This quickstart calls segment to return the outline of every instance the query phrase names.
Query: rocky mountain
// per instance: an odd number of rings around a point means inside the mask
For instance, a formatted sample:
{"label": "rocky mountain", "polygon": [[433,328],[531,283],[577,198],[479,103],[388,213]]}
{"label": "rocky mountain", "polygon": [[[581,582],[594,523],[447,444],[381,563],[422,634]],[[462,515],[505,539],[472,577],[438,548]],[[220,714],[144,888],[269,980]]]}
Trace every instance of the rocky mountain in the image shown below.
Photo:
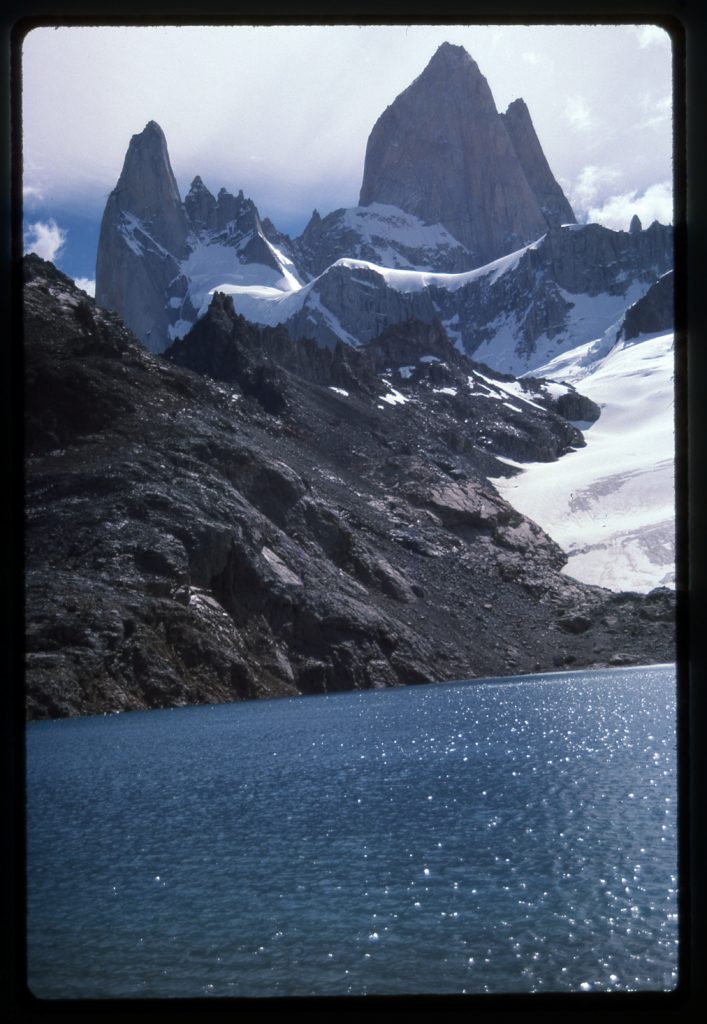
{"label": "rocky mountain", "polygon": [[561,188],[552,173],[534,128],[528,108],[522,98],[518,98],[510,104],[506,112],[500,116],[513,144],[514,149],[523,171],[539,205],[548,227],[558,227],[564,224],[576,223],[575,215]]}
{"label": "rocky mountain", "polygon": [[188,223],[171,167],[164,134],[156,122],[149,122],[142,133],[132,137],[117,185],[108,198],[102,221],[97,255],[96,278],[96,294],[100,305],[119,311],[135,332],[147,345],[167,336],[170,321],[169,300],[174,280],[180,277],[179,262],[187,253]]}
{"label": "rocky mountain", "polygon": [[[359,349],[293,341],[283,328],[258,328],[237,315],[228,296],[217,296],[193,330],[162,356],[149,353],[115,315],[98,306],[51,265],[32,255],[25,260],[26,558],[26,685],[28,716],[37,718],[414,683],[558,668],[673,660],[673,595],[664,589],[643,597],[579,584],[561,573],[566,558],[554,542],[501,498],[488,478],[515,472],[507,460],[571,458],[583,442],[579,431],[559,414],[596,417],[596,409],[571,389],[515,380],[472,363],[451,345],[438,324],[401,323]],[[207,224],[214,207],[196,186],[192,215]]]}
{"label": "rocky mountain", "polygon": [[149,122],[142,132],[132,137],[118,183],[109,197],[102,220],[96,267],[96,302],[116,312],[150,351],[162,351],[173,337],[183,334],[193,323],[215,276],[230,285],[257,284],[286,289],[301,284],[288,258],[268,241],[255,204],[240,191],[236,197],[223,188],[215,198],[197,175],[182,204],[169,159],[164,133],[156,122]]}
{"label": "rocky mountain", "polygon": [[310,280],[320,275],[342,258],[353,258],[392,268],[453,273],[465,270],[474,264],[469,251],[440,224],[425,224],[418,217],[404,212],[396,206],[373,203],[368,206],[337,210],[322,218],[316,209],[301,236],[295,240],[293,244],[297,265],[304,270]]}
{"label": "rocky mountain", "polygon": [[258,325],[283,325],[293,340],[306,336],[327,347],[365,344],[390,325],[412,318],[430,323],[440,319],[459,350],[504,372],[520,374],[547,363],[567,349],[600,337],[674,265],[672,229],[654,222],[645,230],[635,216],[628,231],[613,231],[596,224],[579,225],[547,163],[524,101],[515,100],[504,114],[497,112],[489,88],[475,63],[462,48],[444,44],[415,82],[383,113],[370,136],[359,206],[321,216],[316,210],[299,239],[282,234],[241,191],[235,196],[223,189],[214,197],[198,175],[181,204],[161,130],[152,122],[130,144],[123,171],[104,213],[98,257],[96,294],[98,303],[117,312],[151,351],[162,351],[204,315],[216,290],[231,294],[239,313]]}
{"label": "rocky mountain", "polygon": [[532,242],[563,219],[574,222],[574,215],[549,169],[524,104],[511,108],[504,119],[498,112],[488,85],[475,62],[462,47],[443,43],[420,76],[386,109],[374,126],[368,141],[359,205],[375,202],[392,204],[428,223],[442,223],[472,254],[472,266],[480,266]]}
{"label": "rocky mountain", "polygon": [[250,320],[263,324],[282,323],[293,338],[306,335],[329,347],[340,339],[354,345],[368,342],[387,326],[413,317],[428,322],[439,319],[460,350],[502,371],[521,374],[548,361],[561,352],[601,336],[608,327],[622,319],[628,306],[639,299],[673,264],[673,228],[655,223],[640,233],[613,231],[597,224],[565,226],[549,230],[539,241],[476,270],[452,274],[395,269],[358,259],[340,259],[311,282],[285,296],[264,296],[261,290],[249,291],[224,285],[221,289],[232,294],[238,310]]}
{"label": "rocky mountain", "polygon": [[662,275],[637,302],[628,308],[621,329],[621,336],[628,340],[634,339],[641,334],[658,332],[671,331],[675,322],[674,301],[674,273],[670,271]]}

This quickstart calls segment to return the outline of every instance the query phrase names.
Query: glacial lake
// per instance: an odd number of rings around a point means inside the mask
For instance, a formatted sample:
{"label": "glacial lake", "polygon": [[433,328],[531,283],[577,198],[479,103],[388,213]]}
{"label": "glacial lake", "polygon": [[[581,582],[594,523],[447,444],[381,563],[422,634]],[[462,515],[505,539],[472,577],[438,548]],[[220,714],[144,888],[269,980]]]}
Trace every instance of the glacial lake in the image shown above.
{"label": "glacial lake", "polygon": [[677,984],[676,681],[674,665],[568,673],[31,723],[27,728],[27,945],[29,987],[38,998],[256,997],[671,990]]}

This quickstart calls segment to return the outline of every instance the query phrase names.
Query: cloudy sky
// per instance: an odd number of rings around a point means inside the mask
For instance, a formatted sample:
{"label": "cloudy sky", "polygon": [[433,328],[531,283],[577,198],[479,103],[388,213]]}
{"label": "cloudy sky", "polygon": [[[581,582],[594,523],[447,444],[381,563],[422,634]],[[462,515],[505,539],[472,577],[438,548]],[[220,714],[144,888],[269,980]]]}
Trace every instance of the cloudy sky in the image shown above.
{"label": "cloudy sky", "polygon": [[165,131],[175,174],[183,196],[197,173],[215,194],[220,187],[244,191],[280,230],[299,235],[315,207],[322,213],[357,203],[368,134],[381,112],[422,71],[439,44],[445,40],[465,46],[487,79],[499,111],[520,95],[526,102],[551,167],[579,217],[624,230],[635,211],[645,224],[672,221],[672,56],[669,36],[657,26],[403,26],[67,27],[33,29],[24,40],[22,72],[25,244],[76,278],[92,279],[99,224],[106,197],[117,181],[130,137],[155,119]]}

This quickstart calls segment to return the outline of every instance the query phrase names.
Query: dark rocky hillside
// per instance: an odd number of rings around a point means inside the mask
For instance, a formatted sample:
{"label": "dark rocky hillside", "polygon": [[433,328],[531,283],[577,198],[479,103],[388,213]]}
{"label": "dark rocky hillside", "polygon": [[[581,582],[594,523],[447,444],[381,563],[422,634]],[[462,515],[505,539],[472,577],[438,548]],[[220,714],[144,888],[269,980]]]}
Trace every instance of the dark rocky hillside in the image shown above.
{"label": "dark rocky hillside", "polygon": [[657,280],[640,300],[627,309],[621,332],[626,340],[637,338],[640,334],[672,330],[675,316],[674,303],[674,274],[670,270]]}
{"label": "dark rocky hillside", "polygon": [[603,665],[673,660],[673,595],[663,590],[644,597],[584,586],[560,574],[565,556],[543,532],[499,497],[487,477],[513,471],[494,457],[552,459],[583,442],[536,383],[510,397],[512,381],[463,360],[435,325],[404,324],[361,351],[322,350],[246,324],[223,298],[166,357],[150,355],[114,315],[99,308],[51,265],[32,255],[25,260],[26,472],[26,689],[28,717],[53,717]]}

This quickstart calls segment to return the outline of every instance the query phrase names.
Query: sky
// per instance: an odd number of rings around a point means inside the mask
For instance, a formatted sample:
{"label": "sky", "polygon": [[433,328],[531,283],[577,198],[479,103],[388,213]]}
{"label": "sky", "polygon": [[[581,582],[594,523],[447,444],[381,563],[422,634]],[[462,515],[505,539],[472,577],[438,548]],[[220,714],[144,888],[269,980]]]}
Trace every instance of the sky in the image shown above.
{"label": "sky", "polygon": [[358,203],[367,138],[378,116],[421,72],[443,41],[465,46],[485,76],[500,112],[519,95],[526,101],[546,157],[579,218],[626,230],[634,212],[647,227],[653,220],[672,222],[672,55],[669,35],[656,25],[604,25],[184,26],[36,27],[25,38],[22,51],[23,176],[25,249],[35,251],[91,290],[101,215],[108,195],[117,182],[130,138],[155,119],[165,131],[173,169],[183,197],[197,173],[215,195],[222,186],[236,194],[240,188],[280,230],[297,237],[316,207],[322,214]]}

